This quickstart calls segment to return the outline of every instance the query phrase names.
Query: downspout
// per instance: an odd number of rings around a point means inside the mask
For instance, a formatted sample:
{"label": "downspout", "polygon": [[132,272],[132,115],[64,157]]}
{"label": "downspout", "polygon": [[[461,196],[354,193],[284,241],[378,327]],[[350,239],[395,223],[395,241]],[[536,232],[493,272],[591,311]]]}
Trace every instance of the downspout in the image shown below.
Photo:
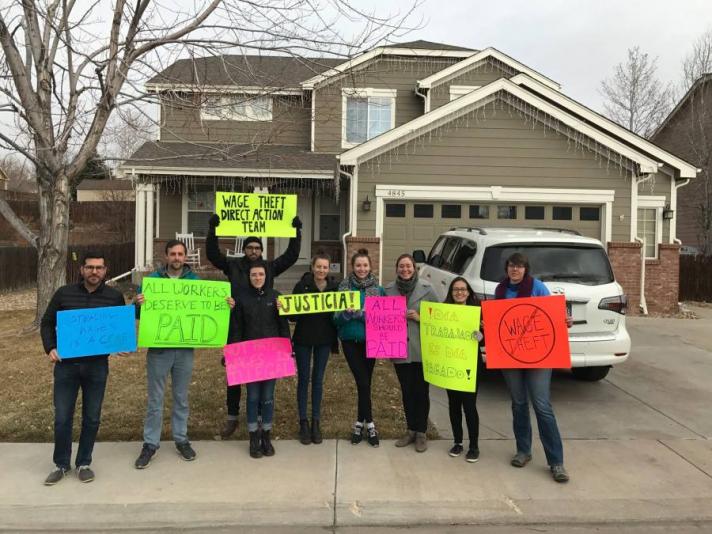
{"label": "downspout", "polygon": [[427,94],[423,93],[420,92],[420,89],[416,82],[415,94],[420,97],[423,98],[424,104],[424,114],[429,112],[430,111],[429,107],[429,99]]}
{"label": "downspout", "polygon": [[640,284],[640,303],[639,305],[643,314],[647,316],[648,312],[647,304],[645,296],[645,241],[635,236],[635,241],[641,244],[641,261]]}
{"label": "downspout", "polygon": [[[349,211],[348,222],[349,225],[347,231],[343,234],[341,239],[343,248],[342,263],[343,272],[344,276],[346,275],[347,249],[346,238],[350,236],[352,232],[351,222],[352,220],[352,216],[353,198],[352,200],[353,191],[351,191],[349,200],[351,204]],[[353,185],[353,174],[350,173],[339,168],[339,173],[344,175],[348,177],[350,181],[350,189]]]}

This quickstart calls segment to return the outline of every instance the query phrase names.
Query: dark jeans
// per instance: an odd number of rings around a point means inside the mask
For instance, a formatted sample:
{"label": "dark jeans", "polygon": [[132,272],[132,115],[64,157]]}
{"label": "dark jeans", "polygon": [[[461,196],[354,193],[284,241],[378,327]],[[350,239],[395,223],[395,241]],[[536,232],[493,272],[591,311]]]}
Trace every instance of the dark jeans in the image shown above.
{"label": "dark jeans", "polygon": [[297,391],[298,413],[300,420],[307,419],[308,390],[309,386],[312,351],[314,358],[314,364],[311,370],[312,396],[311,395],[312,407],[312,419],[320,420],[320,409],[323,392],[323,379],[330,352],[330,345],[305,346],[296,344],[294,347],[296,359],[298,375]]}
{"label": "dark jeans", "polygon": [[272,426],[274,410],[274,395],[276,379],[267,380],[249,383],[246,385],[247,395],[246,393],[248,431],[253,432],[259,429],[258,420],[258,412],[262,419],[262,429],[266,431],[271,430]]}
{"label": "dark jeans", "polygon": [[517,446],[517,452],[531,454],[532,432],[528,400],[531,399],[535,413],[541,441],[546,455],[547,461],[550,466],[563,464],[563,447],[557,424],[550,401],[550,383],[552,373],[551,369],[506,369],[502,371],[512,399],[513,429]]}
{"label": "dark jeans", "polygon": [[239,415],[240,404],[241,386],[237,385],[230,386],[228,385],[226,389],[226,403],[227,409],[228,419],[237,419]]}
{"label": "dark jeans", "polygon": [[107,358],[84,362],[79,359],[75,362],[64,362],[55,364],[54,370],[53,400],[55,409],[54,432],[55,443],[53,459],[55,465],[68,470],[71,466],[72,432],[74,411],[79,390],[82,390],[82,422],[78,449],[75,463],[77,467],[91,464],[93,447],[100,424],[101,411],[109,370]]}
{"label": "dark jeans", "polygon": [[371,384],[373,372],[375,364],[375,359],[371,358],[366,358],[366,349],[365,342],[342,341],[343,351],[350,369],[353,375],[356,384],[358,400],[358,408],[357,421],[372,422]]}
{"label": "dark jeans", "polygon": [[403,404],[408,430],[425,433],[427,430],[427,424],[430,406],[429,393],[429,384],[424,380],[422,362],[412,362],[410,363],[395,363],[394,366],[401,387]]}
{"label": "dark jeans", "polygon": [[479,418],[476,405],[477,397],[477,392],[465,392],[446,389],[449,403],[449,413],[451,425],[453,433],[454,442],[459,444],[463,443],[462,413],[464,410],[465,420],[467,425],[469,441],[470,441],[469,448],[474,449],[478,449],[479,428]]}

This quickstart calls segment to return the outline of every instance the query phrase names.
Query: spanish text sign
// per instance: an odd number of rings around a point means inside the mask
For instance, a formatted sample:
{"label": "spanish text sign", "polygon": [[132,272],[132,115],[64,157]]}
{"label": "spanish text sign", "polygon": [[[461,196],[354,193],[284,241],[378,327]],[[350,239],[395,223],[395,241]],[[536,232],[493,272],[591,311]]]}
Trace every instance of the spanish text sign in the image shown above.
{"label": "spanish text sign", "polygon": [[93,308],[61,311],[57,313],[57,352],[61,359],[100,355],[116,352],[132,352],[136,350],[135,311],[135,305]]}
{"label": "spanish text sign", "polygon": [[296,237],[296,229],[292,226],[292,222],[297,213],[297,195],[216,192],[215,210],[220,219],[220,223],[216,230],[216,236],[249,236]]}
{"label": "spanish text sign", "polygon": [[371,358],[408,358],[408,341],[406,316],[407,308],[406,298],[402,296],[385,296],[383,297],[367,297],[365,301],[366,349],[366,357]]}
{"label": "spanish text sign", "polygon": [[361,308],[360,295],[359,291],[339,291],[337,292],[305,293],[301,294],[282,295],[278,297],[281,307],[279,311],[280,315],[291,315],[341,311],[349,309],[357,310]]}
{"label": "spanish text sign", "polygon": [[296,371],[294,360],[292,356],[292,348],[290,339],[286,338],[275,337],[247,341],[225,345],[224,350],[228,386],[285,377],[295,375]]}
{"label": "spanish text sign", "polygon": [[230,316],[230,310],[226,299],[231,293],[229,282],[145,277],[142,282],[142,291],[145,300],[141,308],[138,344],[142,347],[167,347],[171,348],[190,347],[221,347],[226,343]]}
{"label": "spanish text sign", "polygon": [[477,368],[478,346],[475,334],[479,329],[481,308],[474,306],[421,302],[420,314],[421,344],[424,377],[427,382],[440,387],[458,391],[475,392],[477,383]]}
{"label": "spanish text sign", "polygon": [[571,362],[566,321],[566,310],[565,297],[562,295],[496,300],[483,301],[483,307],[487,356],[486,363],[488,368],[571,368]]}

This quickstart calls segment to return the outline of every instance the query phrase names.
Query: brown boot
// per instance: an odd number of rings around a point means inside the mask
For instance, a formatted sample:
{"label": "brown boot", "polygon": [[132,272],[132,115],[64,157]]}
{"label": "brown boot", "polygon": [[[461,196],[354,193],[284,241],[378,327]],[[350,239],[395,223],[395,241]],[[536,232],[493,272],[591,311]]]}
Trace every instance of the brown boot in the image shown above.
{"label": "brown boot", "polygon": [[224,439],[229,438],[233,434],[234,434],[238,426],[238,419],[226,419],[223,427],[220,432],[220,436]]}
{"label": "brown boot", "polygon": [[425,433],[421,432],[415,432],[415,450],[420,453],[426,451],[428,447],[427,444],[427,438]]}
{"label": "brown boot", "polygon": [[411,430],[407,430],[405,434],[395,442],[395,447],[405,447],[416,441],[416,432]]}

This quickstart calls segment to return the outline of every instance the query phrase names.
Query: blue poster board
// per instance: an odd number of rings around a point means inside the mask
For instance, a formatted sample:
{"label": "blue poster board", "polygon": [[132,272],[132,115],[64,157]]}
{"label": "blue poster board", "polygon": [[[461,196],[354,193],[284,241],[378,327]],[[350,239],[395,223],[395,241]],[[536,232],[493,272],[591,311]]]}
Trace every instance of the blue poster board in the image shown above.
{"label": "blue poster board", "polygon": [[62,311],[57,313],[57,348],[58,354],[61,359],[100,355],[116,352],[132,352],[136,350],[137,345],[135,325],[135,305],[93,308]]}

